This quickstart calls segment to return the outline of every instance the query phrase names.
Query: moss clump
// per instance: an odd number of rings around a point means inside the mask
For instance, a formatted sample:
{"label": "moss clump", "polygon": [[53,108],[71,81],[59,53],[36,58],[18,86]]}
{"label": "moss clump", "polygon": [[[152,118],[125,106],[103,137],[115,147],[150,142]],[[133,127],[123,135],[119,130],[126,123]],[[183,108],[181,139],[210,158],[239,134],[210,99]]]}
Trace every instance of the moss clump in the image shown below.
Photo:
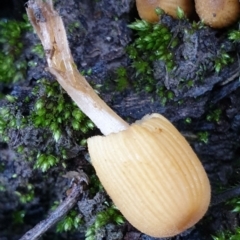
{"label": "moss clump", "polygon": [[198,132],[197,134],[199,141],[204,143],[207,144],[209,140],[209,133],[206,131],[202,131],[204,132]]}
{"label": "moss clump", "polygon": [[17,210],[12,213],[13,224],[16,225],[20,225],[24,224],[24,218],[26,214],[27,213],[23,210]]}
{"label": "moss clump", "polygon": [[52,82],[46,79],[38,80],[38,85],[30,95],[17,97],[11,96],[7,96],[4,106],[0,107],[0,140],[7,142],[12,149],[16,150],[22,158],[35,161],[34,167],[40,169],[44,172],[61,162],[65,167],[64,160],[70,157],[68,155],[71,149],[76,147],[80,150],[86,144],[86,140],[94,126],[92,122],[84,115],[72,101],[64,90],[56,82]]}
{"label": "moss clump", "polygon": [[56,231],[59,232],[63,232],[72,231],[78,229],[79,227],[83,222],[82,218],[81,217],[77,211],[73,210],[71,210],[61,221],[57,223]]}
{"label": "moss clump", "polygon": [[142,89],[142,86],[146,86],[146,91],[150,92],[156,88],[156,82],[153,75],[153,65],[154,61],[159,60],[163,61],[168,71],[173,70],[174,64],[173,49],[178,45],[178,39],[174,38],[168,27],[163,24],[152,24],[147,22],[143,20],[137,20],[129,25],[130,28],[136,31],[136,39],[132,44],[127,47],[127,52],[129,56],[132,61],[132,66],[135,70],[138,81],[134,82],[135,87]]}
{"label": "moss clump", "polygon": [[[41,58],[45,57],[44,56],[44,50],[41,44],[39,44],[41,43],[37,44],[34,46],[32,48],[31,52],[36,54]],[[31,65],[31,62],[30,63]]]}
{"label": "moss clump", "polygon": [[59,163],[60,158],[51,154],[40,153],[40,151],[37,155],[36,160],[34,167],[36,169],[40,169],[44,172],[45,172],[52,167]]}
{"label": "moss clump", "polygon": [[20,106],[15,105],[16,103],[17,98],[10,95],[7,95],[5,99],[6,99],[6,101],[5,106],[0,107],[0,141],[7,142],[11,141],[10,140],[10,136],[9,131],[11,131],[13,129],[19,129],[25,126],[25,120],[19,109]]}
{"label": "moss clump", "polygon": [[27,63],[25,59],[21,59],[20,56],[24,46],[22,40],[21,41],[24,32],[29,31],[31,28],[26,16],[24,16],[24,21],[20,21],[10,20],[4,19],[0,20],[0,78],[0,83],[10,83],[15,82],[24,77],[27,66]]}
{"label": "moss clump", "polygon": [[212,236],[213,239],[216,240],[239,240],[240,238],[240,228],[238,228],[240,227],[236,228],[234,232],[228,231],[223,231],[219,232],[216,236]]}
{"label": "moss clump", "polygon": [[217,109],[210,109],[209,112],[206,117],[207,121],[212,122],[216,122],[217,124],[220,120],[222,114],[222,110],[219,108],[215,108]]}
{"label": "moss clump", "polygon": [[116,84],[116,90],[121,92],[122,91],[126,89],[129,84],[128,82],[127,69],[123,67],[118,67],[116,71],[116,75],[117,75],[115,80]]}
{"label": "moss clump", "polygon": [[[214,61],[215,62],[214,67],[216,72],[219,73],[221,69],[225,66],[229,65],[229,64],[234,62],[234,60],[231,56],[231,55],[227,53],[224,49],[224,44],[221,49],[218,52],[217,56]],[[228,34],[228,39],[234,42],[235,43],[239,43],[240,41],[240,30],[232,29],[231,29]]]}
{"label": "moss clump", "polygon": [[240,22],[238,22],[238,28],[237,30],[235,29],[230,30],[228,36],[229,39],[235,42],[238,42],[239,44],[240,40]]}
{"label": "moss clump", "polygon": [[228,205],[232,208],[232,212],[239,213],[240,213],[240,197],[235,197],[225,203]]}
{"label": "moss clump", "polygon": [[[237,61],[238,44],[240,37],[238,28],[236,25],[228,32],[218,32],[207,27],[201,22],[190,22],[184,16],[183,12],[179,11],[178,16],[179,20],[173,19],[165,14],[161,15],[161,23],[151,24],[142,20],[138,20],[128,26],[135,31],[134,42],[128,46],[126,50],[131,60],[131,66],[126,68],[129,76],[131,76],[129,82],[139,91],[145,91],[152,94],[153,100],[160,100],[163,106],[168,100],[179,101],[187,97],[195,98],[212,89],[212,87],[222,80],[225,73],[224,69],[232,69]],[[124,81],[120,78],[120,84]]]}
{"label": "moss clump", "polygon": [[[34,93],[38,99],[35,104],[35,109],[31,116],[34,126],[48,128],[52,131],[55,141],[58,141],[63,133],[68,127],[68,131],[79,131],[83,134],[85,134],[90,130],[94,129],[94,124],[82,112],[75,103],[72,102],[66,93],[62,89],[57,82],[54,83],[44,79],[40,81],[43,85],[43,90],[38,87],[34,88]],[[83,139],[75,139],[81,144],[85,143],[86,139],[82,138]]]}
{"label": "moss clump", "polygon": [[87,230],[85,235],[85,239],[88,240],[93,240],[97,239],[96,234],[97,236],[98,231],[105,226],[110,223],[119,224],[119,225],[124,223],[125,221],[124,217],[121,214],[114,205],[109,205],[111,206],[107,206],[107,209],[97,213],[95,221]]}
{"label": "moss clump", "polygon": [[221,72],[220,71],[223,67],[229,65],[227,64],[233,63],[234,59],[225,51],[220,49],[220,50],[217,55],[217,56],[214,60],[214,68],[217,73]]}
{"label": "moss clump", "polygon": [[21,203],[24,204],[31,202],[34,198],[34,186],[32,184],[28,183],[26,187],[21,189],[22,190],[16,191],[15,190],[15,194],[18,196]]}

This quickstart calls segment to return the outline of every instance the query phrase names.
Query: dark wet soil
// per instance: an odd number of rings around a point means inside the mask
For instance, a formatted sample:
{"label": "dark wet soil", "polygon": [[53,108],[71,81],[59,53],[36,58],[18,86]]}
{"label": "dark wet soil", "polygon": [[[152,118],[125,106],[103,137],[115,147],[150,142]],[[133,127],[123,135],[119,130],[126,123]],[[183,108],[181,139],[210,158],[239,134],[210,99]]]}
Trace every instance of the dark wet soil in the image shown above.
{"label": "dark wet soil", "polygon": [[[161,113],[172,121],[189,141],[205,167],[212,185],[212,193],[214,197],[221,189],[227,189],[237,185],[239,181],[240,139],[240,107],[239,54],[240,44],[231,42],[227,38],[227,30],[214,30],[210,28],[204,28],[191,35],[183,31],[190,26],[188,22],[181,23],[168,17],[163,18],[164,23],[171,29],[178,32],[181,42],[175,53],[177,68],[169,74],[162,62],[154,62],[154,76],[157,84],[163,86],[174,93],[174,98],[163,106],[158,96],[154,93],[147,93],[143,91],[136,91],[131,85],[122,92],[114,91],[113,80],[117,66],[130,66],[131,62],[125,51],[125,47],[134,40],[135,35],[126,25],[138,17],[133,0],[123,0],[119,1],[107,0],[92,1],[58,0],[56,6],[67,28],[70,47],[79,70],[87,72],[91,68],[91,75],[86,77],[92,84],[104,86],[99,89],[101,97],[121,116],[131,122],[141,118],[146,114],[154,112]],[[61,176],[66,170],[61,166],[57,166],[50,170],[47,174],[33,169],[33,162],[27,161],[28,155],[33,149],[43,149],[46,145],[54,142],[49,133],[49,141],[47,142],[41,138],[46,130],[28,127],[23,130],[14,130],[9,132],[11,140],[7,143],[1,142],[0,147],[0,183],[5,189],[0,192],[0,240],[12,240],[17,239],[46,216],[54,201],[59,201],[64,198],[69,181]],[[25,79],[14,85],[8,86],[8,93],[18,97],[19,101],[15,103],[21,113],[27,114],[36,100],[30,91],[38,84],[37,79],[46,78],[54,82],[53,77],[45,70],[46,64],[45,60],[32,53],[30,47],[39,42],[36,36],[32,33],[27,33],[23,40],[26,47],[23,54],[28,61],[35,61],[39,64],[35,67],[29,66]],[[239,225],[239,215],[231,212],[231,207],[221,203],[210,207],[205,217],[193,228],[175,237],[168,239],[179,240],[210,240],[217,231],[227,229],[232,230]],[[84,199],[80,200],[76,210],[82,213],[88,227],[94,220],[94,214],[104,209],[104,201],[109,200],[105,193],[96,191],[92,194],[88,194]],[[73,170],[80,167],[89,175],[93,175],[93,169],[87,161],[87,149],[78,146],[66,136],[64,140],[64,146],[68,146],[67,170]],[[141,234],[127,223],[122,226],[109,225],[99,235],[98,239],[153,240],[154,238]],[[222,47],[234,59],[233,63],[226,65],[218,74],[214,70],[213,63],[209,60]],[[57,234],[53,228],[41,238],[43,239],[84,239],[84,228],[72,233]],[[19,198],[15,193],[29,191],[28,184],[34,187],[34,197],[31,202],[24,204],[20,203]],[[25,211],[25,216],[22,223],[15,222],[14,212]],[[22,141],[27,146],[25,154],[19,154],[14,151]],[[180,79],[191,79],[196,82],[192,87],[186,87]],[[21,100],[30,95],[30,103],[22,104]],[[199,69],[204,69],[204,73],[199,81]],[[4,100],[0,100],[0,107],[9,104]],[[79,23],[77,28],[71,28],[75,22]],[[207,138],[200,137],[202,133],[207,133]],[[216,121],[216,110],[220,113]]]}

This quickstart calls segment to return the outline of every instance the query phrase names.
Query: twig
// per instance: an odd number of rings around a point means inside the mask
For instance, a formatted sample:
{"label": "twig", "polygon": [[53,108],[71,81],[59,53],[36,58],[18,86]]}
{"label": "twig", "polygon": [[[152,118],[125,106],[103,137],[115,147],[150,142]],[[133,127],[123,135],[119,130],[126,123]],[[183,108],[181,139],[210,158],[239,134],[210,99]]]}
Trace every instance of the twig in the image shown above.
{"label": "twig", "polygon": [[71,192],[65,200],[51,213],[50,214],[48,218],[40,222],[33,228],[23,235],[19,240],[36,240],[40,238],[43,234],[63,217],[77,202],[79,197],[82,192],[83,188],[80,182],[76,183],[73,183],[73,187],[71,188]]}

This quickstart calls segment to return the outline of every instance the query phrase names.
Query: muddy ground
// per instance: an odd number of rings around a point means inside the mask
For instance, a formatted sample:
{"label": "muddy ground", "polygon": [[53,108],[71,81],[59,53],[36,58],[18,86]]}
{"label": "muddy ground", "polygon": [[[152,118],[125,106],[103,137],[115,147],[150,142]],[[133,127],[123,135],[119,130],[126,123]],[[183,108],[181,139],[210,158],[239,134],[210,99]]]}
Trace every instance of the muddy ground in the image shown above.
{"label": "muddy ground", "polygon": [[[202,162],[208,174],[212,187],[212,193],[214,197],[221,189],[229,189],[239,183],[240,137],[240,87],[239,74],[240,70],[239,55],[240,45],[227,40],[227,29],[221,30],[215,30],[207,27],[197,31],[190,37],[182,31],[190,24],[186,22],[181,23],[166,16],[163,21],[173,32],[177,31],[181,43],[175,50],[176,67],[170,75],[161,62],[155,62],[153,67],[156,84],[163,86],[174,93],[174,98],[163,105],[160,98],[154,92],[148,93],[137,90],[133,87],[135,79],[130,60],[126,54],[125,47],[134,41],[135,36],[133,31],[126,26],[138,17],[134,1],[130,0],[115,1],[111,0],[102,0],[96,1],[58,0],[55,4],[67,27],[70,47],[79,70],[87,72],[91,68],[91,74],[86,78],[95,86],[102,86],[99,90],[101,97],[121,116],[131,123],[149,113],[158,112],[169,118],[185,136],[190,143]],[[47,130],[39,129],[30,126],[20,130],[14,129],[9,131],[10,139],[8,143],[1,141],[0,146],[0,161],[1,167],[0,182],[4,189],[0,194],[0,240],[12,240],[17,239],[29,229],[44,218],[55,201],[59,201],[65,197],[65,193],[69,186],[69,181],[61,176],[68,170],[74,170],[80,167],[91,176],[94,171],[87,161],[87,148],[79,147],[67,134],[60,142],[69,149],[67,153],[66,170],[60,163],[45,174],[33,168],[34,163],[26,160],[29,153],[35,149],[45,149],[47,144],[53,145],[57,149],[50,133],[48,142],[42,136]],[[32,108],[37,96],[31,94],[33,88],[38,85],[37,80],[44,78],[54,81],[53,77],[46,71],[46,63],[44,59],[31,52],[31,47],[39,42],[35,34],[29,31],[23,38],[25,48],[22,54],[27,61],[34,61],[38,63],[36,67],[29,66],[25,78],[13,85],[1,85],[2,93],[19,97],[16,105],[21,113],[26,116]],[[232,207],[223,203],[210,206],[206,216],[193,228],[175,237],[168,239],[179,240],[210,240],[217,231],[228,229],[232,230],[239,225],[239,215],[231,212]],[[104,201],[109,200],[105,193],[96,191],[91,195],[86,188],[86,197],[80,200],[77,209],[85,218],[86,224],[78,230],[70,233],[56,233],[54,228],[44,235],[41,239],[85,239],[84,234],[86,227],[93,223],[95,214],[104,208]],[[154,240],[152,238],[140,233],[126,222],[120,226],[110,224],[100,232],[96,239],[131,239]],[[221,46],[233,58],[233,62],[222,68],[218,74],[214,69],[213,63],[209,59],[209,53],[216,54]],[[119,93],[114,87],[114,80],[116,69],[121,66],[127,67],[129,74],[129,86]],[[30,202],[22,204],[15,192],[26,192],[29,182],[34,189],[34,197]],[[195,83],[192,87],[180,86],[180,79],[191,78]],[[24,211],[25,215],[22,222],[16,222],[14,213]],[[15,151],[20,144],[24,143],[25,149],[24,154],[20,154]],[[197,72],[204,66],[203,80],[199,81]],[[1,99],[0,106],[5,106],[9,104],[6,100]],[[207,133],[208,138],[200,138],[198,133]],[[27,96],[31,97],[29,103],[21,102]],[[70,28],[75,22],[79,23],[77,28]],[[220,113],[218,118],[216,110]]]}

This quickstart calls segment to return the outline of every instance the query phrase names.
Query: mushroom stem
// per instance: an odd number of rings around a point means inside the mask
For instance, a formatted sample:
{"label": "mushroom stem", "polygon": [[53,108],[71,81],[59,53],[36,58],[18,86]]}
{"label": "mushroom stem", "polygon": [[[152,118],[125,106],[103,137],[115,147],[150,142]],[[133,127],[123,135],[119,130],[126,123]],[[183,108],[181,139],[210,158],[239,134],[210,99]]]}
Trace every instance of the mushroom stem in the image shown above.
{"label": "mushroom stem", "polygon": [[118,132],[126,129],[130,126],[121,118],[99,97],[86,80],[79,72],[75,64],[69,48],[65,30],[63,22],[61,18],[53,8],[53,4],[52,0],[47,0],[44,2],[41,0],[29,0],[27,11],[28,16],[34,28],[42,43],[46,56],[49,70],[56,78],[59,83],[78,106],[94,123],[100,130],[105,135]]}

